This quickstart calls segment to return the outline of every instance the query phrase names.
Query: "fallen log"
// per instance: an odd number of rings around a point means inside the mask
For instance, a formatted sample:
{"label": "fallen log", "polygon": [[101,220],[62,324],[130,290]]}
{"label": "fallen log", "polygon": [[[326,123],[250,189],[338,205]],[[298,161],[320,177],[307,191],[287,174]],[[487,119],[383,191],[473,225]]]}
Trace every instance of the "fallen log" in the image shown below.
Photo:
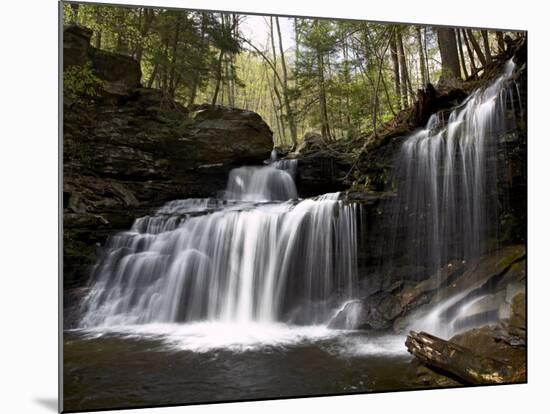
{"label": "fallen log", "polygon": [[444,340],[424,332],[419,333],[412,331],[408,335],[405,343],[409,352],[415,356],[419,361],[428,366],[439,370],[461,380],[467,384],[479,385],[480,384],[499,384],[513,382],[515,378],[513,367],[497,360],[479,355],[464,347],[449,341]]}

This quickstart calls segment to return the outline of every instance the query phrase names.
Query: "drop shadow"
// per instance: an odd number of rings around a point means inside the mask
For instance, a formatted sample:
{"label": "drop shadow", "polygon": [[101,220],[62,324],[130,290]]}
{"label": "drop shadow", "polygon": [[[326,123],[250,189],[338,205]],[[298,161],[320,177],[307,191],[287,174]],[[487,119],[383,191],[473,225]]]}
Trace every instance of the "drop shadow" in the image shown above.
{"label": "drop shadow", "polygon": [[56,398],[36,398],[35,397],[34,402],[48,409],[49,410],[57,413],[58,411],[58,399]]}

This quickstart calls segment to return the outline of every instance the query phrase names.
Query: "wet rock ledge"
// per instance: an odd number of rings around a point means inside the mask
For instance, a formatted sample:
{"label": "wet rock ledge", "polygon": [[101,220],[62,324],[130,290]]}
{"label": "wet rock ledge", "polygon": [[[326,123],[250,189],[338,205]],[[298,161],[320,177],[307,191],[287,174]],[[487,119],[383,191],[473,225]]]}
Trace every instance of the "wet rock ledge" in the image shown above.
{"label": "wet rock ledge", "polygon": [[101,83],[93,97],[75,99],[66,93],[63,102],[63,208],[64,231],[63,238],[64,260],[63,266],[65,287],[80,287],[86,282],[89,268],[94,261],[98,250],[110,233],[129,228],[135,218],[148,213],[170,199],[211,196],[224,187],[228,172],[234,167],[249,164],[260,164],[268,157],[273,146],[272,131],[257,113],[238,109],[203,105],[186,108],[164,96],[159,90],[144,87],[140,84],[141,72],[138,62],[128,57],[96,49],[90,45],[91,30],[78,26],[67,26],[63,32],[63,69],[66,77],[73,68],[89,67]]}

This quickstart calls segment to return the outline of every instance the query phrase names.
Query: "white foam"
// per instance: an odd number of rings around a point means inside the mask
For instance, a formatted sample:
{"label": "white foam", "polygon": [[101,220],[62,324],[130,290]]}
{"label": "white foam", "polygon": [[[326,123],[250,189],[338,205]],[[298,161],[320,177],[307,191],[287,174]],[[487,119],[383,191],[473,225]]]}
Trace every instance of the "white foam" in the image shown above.
{"label": "white foam", "polygon": [[239,352],[259,350],[264,348],[283,347],[305,343],[310,343],[332,338],[340,334],[338,331],[332,330],[320,325],[308,326],[298,326],[279,323],[268,324],[250,323],[197,322],[185,324],[151,324],[107,327],[87,329],[82,331],[92,339],[107,334],[118,334],[126,338],[155,339],[163,341],[168,347],[174,350],[184,350],[202,353],[221,349],[234,352]]}
{"label": "white foam", "polygon": [[409,355],[405,344],[405,337],[398,335],[388,335],[384,336],[376,336],[372,337],[360,336],[345,336],[341,338],[337,347],[333,351],[344,356],[351,357],[382,356],[405,356]]}

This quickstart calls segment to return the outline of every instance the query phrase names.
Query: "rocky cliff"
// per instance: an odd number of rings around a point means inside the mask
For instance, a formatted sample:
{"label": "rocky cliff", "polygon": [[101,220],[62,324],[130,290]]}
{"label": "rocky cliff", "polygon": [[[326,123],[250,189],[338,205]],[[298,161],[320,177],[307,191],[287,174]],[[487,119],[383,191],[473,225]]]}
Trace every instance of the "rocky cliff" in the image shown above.
{"label": "rocky cliff", "polygon": [[64,281],[65,287],[83,286],[88,276],[88,270],[109,234],[129,227],[136,217],[146,214],[170,199],[213,196],[219,190],[224,188],[228,172],[234,167],[249,164],[260,164],[268,157],[273,145],[271,130],[257,113],[236,109],[205,105],[188,109],[162,95],[161,91],[140,86],[141,73],[139,63],[128,57],[96,49],[90,46],[91,31],[83,27],[69,26],[63,30],[63,72],[78,67],[91,67],[100,84],[98,92],[92,97],[77,100],[65,95],[63,103],[63,222]]}

